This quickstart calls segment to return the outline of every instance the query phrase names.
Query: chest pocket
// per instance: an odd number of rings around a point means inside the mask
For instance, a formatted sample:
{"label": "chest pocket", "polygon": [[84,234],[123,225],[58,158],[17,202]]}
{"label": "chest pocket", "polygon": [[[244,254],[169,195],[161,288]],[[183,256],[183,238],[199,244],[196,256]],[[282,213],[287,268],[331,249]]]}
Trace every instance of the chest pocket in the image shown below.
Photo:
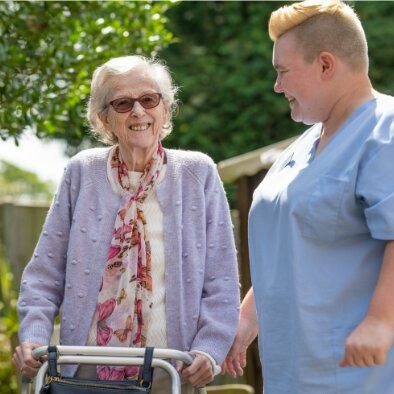
{"label": "chest pocket", "polygon": [[302,227],[302,232],[304,236],[315,239],[325,241],[334,241],[339,239],[343,233],[344,228],[341,228],[343,224],[343,218],[341,213],[341,209],[346,190],[348,183],[344,180],[327,176],[320,176],[315,188],[309,196],[304,218],[304,223]]}

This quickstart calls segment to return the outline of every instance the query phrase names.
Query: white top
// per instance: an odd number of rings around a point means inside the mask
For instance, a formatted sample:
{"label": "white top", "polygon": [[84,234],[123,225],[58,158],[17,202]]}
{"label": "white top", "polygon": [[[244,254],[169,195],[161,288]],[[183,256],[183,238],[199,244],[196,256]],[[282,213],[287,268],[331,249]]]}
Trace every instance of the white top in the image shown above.
{"label": "white top", "polygon": [[[151,244],[152,278],[152,301],[153,305],[151,309],[151,316],[147,334],[147,341],[146,346],[162,348],[167,348],[166,316],[165,309],[165,267],[163,227],[163,214],[158,201],[156,192],[154,188],[144,201],[143,208],[146,220],[146,225],[147,235]],[[142,173],[130,171],[129,173],[130,185],[134,192]],[[158,182],[162,180],[166,171],[166,164],[159,177]]]}
{"label": "white top", "polygon": [[[161,348],[167,348],[167,333],[165,303],[165,268],[164,239],[163,214],[159,204],[155,188],[153,188],[144,201],[143,206],[146,222],[146,230],[151,245],[152,281],[152,304],[150,322],[148,328],[146,346]],[[136,188],[142,172],[128,171],[129,176],[131,192],[134,192]],[[91,325],[87,345],[96,345],[96,332],[97,320],[94,318]],[[115,193],[120,194],[123,192],[120,186],[113,181],[113,177],[108,173],[111,186]],[[163,180],[167,167],[165,164],[157,181],[158,184]],[[109,165],[106,171],[112,171]]]}

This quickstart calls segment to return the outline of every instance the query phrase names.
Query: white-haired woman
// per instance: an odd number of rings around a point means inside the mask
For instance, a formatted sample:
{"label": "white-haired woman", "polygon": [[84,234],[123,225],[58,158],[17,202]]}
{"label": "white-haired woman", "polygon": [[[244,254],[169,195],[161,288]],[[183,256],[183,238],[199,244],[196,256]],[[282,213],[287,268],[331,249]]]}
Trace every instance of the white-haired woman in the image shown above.
{"label": "white-haired woman", "polygon": [[[93,73],[87,115],[95,135],[110,147],[90,149],[80,152],[70,160],[50,209],[34,254],[23,274],[18,307],[20,318],[20,344],[14,353],[14,364],[25,375],[34,377],[40,364],[32,358],[31,352],[36,346],[49,344],[54,320],[62,305],[60,339],[62,345],[83,345],[172,348],[196,353],[195,361],[181,372],[184,379],[183,392],[192,392],[193,388],[206,384],[213,379],[212,363],[220,364],[226,356],[236,332],[239,299],[236,255],[227,200],[213,160],[199,152],[164,149],[161,140],[172,131],[172,114],[176,106],[176,89],[167,68],[157,61],[137,56],[113,58]],[[103,379],[133,379],[136,372],[133,368],[111,367],[65,366],[64,374]],[[153,386],[153,392],[166,392],[166,378],[159,375]]]}

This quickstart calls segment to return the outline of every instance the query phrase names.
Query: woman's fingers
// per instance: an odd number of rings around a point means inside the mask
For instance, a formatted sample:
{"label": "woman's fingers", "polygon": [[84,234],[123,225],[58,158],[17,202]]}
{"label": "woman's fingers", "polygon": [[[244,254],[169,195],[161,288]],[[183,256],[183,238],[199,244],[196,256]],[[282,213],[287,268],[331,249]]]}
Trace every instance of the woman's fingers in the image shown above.
{"label": "woman's fingers", "polygon": [[35,359],[32,354],[32,350],[40,346],[38,343],[23,342],[22,344],[16,347],[12,360],[15,367],[19,372],[22,375],[30,377],[35,377],[38,371],[41,366],[41,362]]}
{"label": "woman's fingers", "polygon": [[214,378],[212,364],[208,358],[201,354],[196,354],[196,356],[191,365],[190,365],[182,370],[182,377],[190,384],[195,387],[203,386],[211,382]]}

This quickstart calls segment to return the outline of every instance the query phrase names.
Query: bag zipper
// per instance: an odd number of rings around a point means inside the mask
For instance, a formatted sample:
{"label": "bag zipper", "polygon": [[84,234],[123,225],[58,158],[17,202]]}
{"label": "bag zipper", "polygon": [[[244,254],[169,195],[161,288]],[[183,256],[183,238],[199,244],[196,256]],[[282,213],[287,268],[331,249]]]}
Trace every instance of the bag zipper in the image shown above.
{"label": "bag zipper", "polygon": [[[80,380],[76,381],[60,378],[61,377],[48,376],[47,380],[47,384],[54,382],[71,385],[75,385],[89,387],[104,388],[109,389],[113,388],[114,389],[128,389],[127,385],[104,384],[97,384],[89,382],[84,382]],[[144,388],[140,386],[135,386],[129,385],[129,388]]]}

